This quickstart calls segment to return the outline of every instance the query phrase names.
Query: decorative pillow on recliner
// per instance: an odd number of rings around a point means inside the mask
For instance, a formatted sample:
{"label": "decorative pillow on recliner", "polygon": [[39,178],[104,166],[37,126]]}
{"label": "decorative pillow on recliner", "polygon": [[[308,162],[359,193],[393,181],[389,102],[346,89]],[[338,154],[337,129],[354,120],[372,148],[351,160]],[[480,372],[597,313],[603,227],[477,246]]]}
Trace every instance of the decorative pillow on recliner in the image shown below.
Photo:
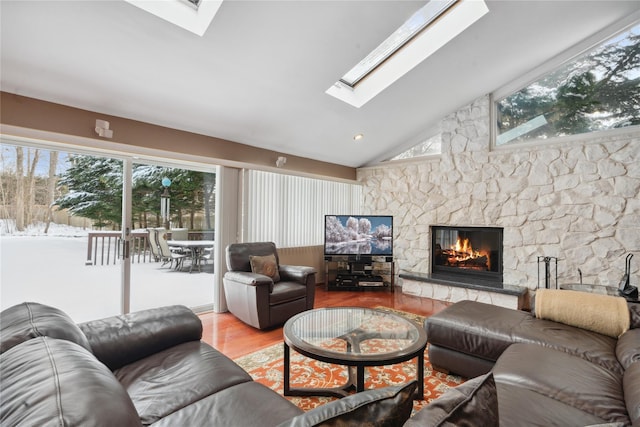
{"label": "decorative pillow on recliner", "polygon": [[322,405],[279,425],[279,427],[327,427],[360,426],[393,427],[403,425],[410,416],[413,406],[413,399],[417,385],[417,381],[413,381],[403,386],[391,386],[379,389],[373,389],[354,394]]}
{"label": "decorative pillow on recliner", "polygon": [[280,279],[280,277],[275,255],[271,254],[266,256],[250,256],[250,260],[251,268],[253,273],[266,275],[272,279],[274,283],[278,282]]}
{"label": "decorative pillow on recliner", "polygon": [[535,297],[535,314],[537,318],[546,319],[595,332],[612,337],[617,338],[630,328],[630,315],[628,306],[625,299],[620,297],[570,290],[537,289]]}
{"label": "decorative pillow on recliner", "polygon": [[499,425],[499,418],[496,386],[493,377],[492,372],[469,380],[456,387],[449,390],[423,408],[406,423],[404,427],[452,427],[456,426],[479,427],[490,427]]}

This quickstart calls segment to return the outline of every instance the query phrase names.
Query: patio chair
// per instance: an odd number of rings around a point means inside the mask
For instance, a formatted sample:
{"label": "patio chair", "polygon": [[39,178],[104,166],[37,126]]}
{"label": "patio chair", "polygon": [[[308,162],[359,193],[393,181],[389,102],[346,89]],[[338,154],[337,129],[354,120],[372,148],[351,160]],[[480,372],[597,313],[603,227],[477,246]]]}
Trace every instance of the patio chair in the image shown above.
{"label": "patio chair", "polygon": [[202,269],[201,268],[203,264],[206,267],[209,260],[213,260],[214,258],[214,254],[215,252],[214,247],[207,247],[199,254],[198,261],[198,269],[201,273]]}
{"label": "patio chair", "polygon": [[165,264],[170,263],[170,268],[172,268],[175,260],[176,265],[175,268],[178,269],[182,266],[184,259],[190,256],[190,254],[185,252],[172,251],[167,242],[168,238],[168,233],[165,229],[157,229],[157,242],[159,250],[160,250],[161,258],[163,262],[162,266],[167,265]]}
{"label": "patio chair", "polygon": [[228,310],[242,321],[258,329],[264,329],[281,325],[294,315],[313,308],[315,295],[315,281],[316,271],[313,267],[280,265],[275,243],[270,242],[230,244],[226,249],[226,261],[228,269],[223,278],[223,282]]}
{"label": "patio chair", "polygon": [[157,262],[161,260],[162,256],[157,241],[157,236],[158,232],[157,229],[150,228],[152,229],[147,229],[148,233],[148,240],[149,246],[153,260]]}

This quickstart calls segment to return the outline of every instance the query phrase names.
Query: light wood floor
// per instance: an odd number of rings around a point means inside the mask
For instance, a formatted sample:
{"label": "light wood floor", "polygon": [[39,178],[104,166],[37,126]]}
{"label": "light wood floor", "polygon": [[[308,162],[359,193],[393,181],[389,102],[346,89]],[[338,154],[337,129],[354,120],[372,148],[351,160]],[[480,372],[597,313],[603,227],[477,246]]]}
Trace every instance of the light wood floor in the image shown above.
{"label": "light wood floor", "polygon": [[[261,331],[243,323],[230,313],[205,313],[200,315],[204,327],[203,340],[233,359],[277,343],[282,343],[282,327],[265,331]],[[445,302],[412,296],[404,294],[398,289],[394,292],[368,291],[357,292],[337,291],[326,291],[323,285],[318,285],[316,291],[315,308],[342,306],[351,306],[368,307],[383,306],[426,316],[437,313],[450,304]]]}

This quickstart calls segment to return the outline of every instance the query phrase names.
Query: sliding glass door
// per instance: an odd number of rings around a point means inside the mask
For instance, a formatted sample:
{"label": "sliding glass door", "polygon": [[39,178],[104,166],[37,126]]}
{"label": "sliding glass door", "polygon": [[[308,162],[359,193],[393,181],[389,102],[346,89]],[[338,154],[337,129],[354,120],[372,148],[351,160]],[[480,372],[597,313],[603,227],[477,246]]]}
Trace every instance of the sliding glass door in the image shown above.
{"label": "sliding glass door", "polygon": [[[59,307],[78,322],[140,309],[172,304],[183,304],[196,309],[210,309],[212,305],[215,273],[212,244],[215,238],[214,221],[215,168],[187,169],[183,166],[136,161],[126,156],[112,157],[95,152],[75,152],[63,151],[54,146],[33,146],[11,141],[2,141],[0,173],[0,310],[24,301],[34,301]],[[202,241],[194,244],[177,243],[183,248],[173,246],[174,241]],[[161,250],[156,236],[162,235]]]}
{"label": "sliding glass door", "polygon": [[78,321],[118,314],[122,302],[121,267],[118,258],[118,242],[122,208],[122,160],[95,155],[83,155],[44,148],[9,144],[3,140],[1,161],[0,264],[1,309],[26,301],[38,302],[58,307]]}
{"label": "sliding glass door", "polygon": [[171,304],[183,304],[197,311],[212,310],[216,270],[214,265],[216,172],[214,168],[195,169],[191,167],[135,162],[132,171],[132,237],[130,246],[131,262],[131,282],[130,303],[132,311]]}

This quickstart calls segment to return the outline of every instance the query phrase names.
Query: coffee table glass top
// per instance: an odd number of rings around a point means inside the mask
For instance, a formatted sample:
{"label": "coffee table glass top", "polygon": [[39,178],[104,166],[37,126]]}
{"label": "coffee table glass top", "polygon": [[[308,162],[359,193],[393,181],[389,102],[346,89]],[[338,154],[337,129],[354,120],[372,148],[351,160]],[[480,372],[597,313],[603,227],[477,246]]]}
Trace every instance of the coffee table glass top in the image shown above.
{"label": "coffee table glass top", "polygon": [[297,350],[343,361],[364,361],[368,359],[380,360],[399,357],[414,353],[426,345],[426,334],[421,326],[396,314],[374,309],[355,307],[335,307],[306,311],[295,316],[286,323],[284,331],[285,341]]}

